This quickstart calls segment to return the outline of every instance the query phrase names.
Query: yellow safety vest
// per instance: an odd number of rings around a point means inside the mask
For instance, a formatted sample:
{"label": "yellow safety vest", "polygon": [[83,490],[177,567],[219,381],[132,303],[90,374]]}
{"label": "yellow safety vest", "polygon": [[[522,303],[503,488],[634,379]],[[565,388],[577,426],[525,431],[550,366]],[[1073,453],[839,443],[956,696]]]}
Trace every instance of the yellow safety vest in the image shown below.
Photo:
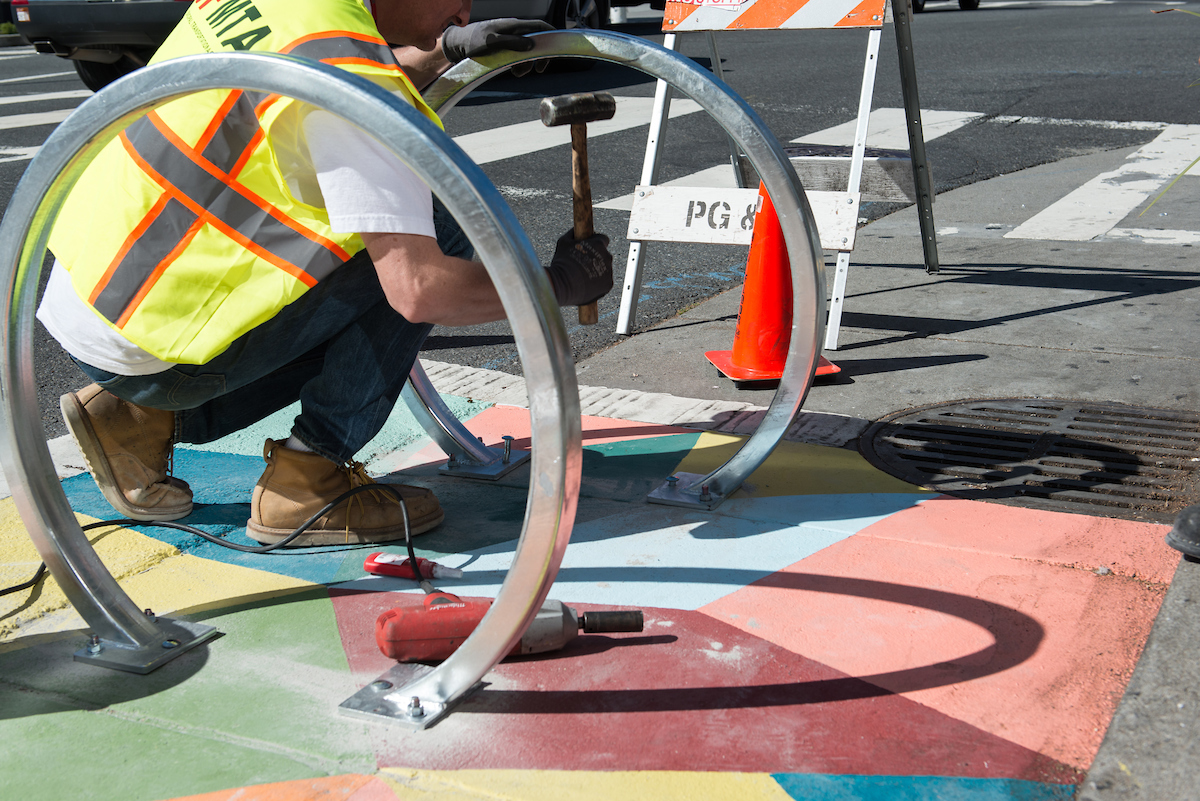
{"label": "yellow safety vest", "polygon": [[[245,91],[211,90],[174,101],[134,123],[100,153],[70,193],[52,231],[49,247],[70,274],[74,289],[106,323],[153,356],[168,362],[203,364],[226,349],[238,337],[271,318],[364,247],[359,235],[332,232],[326,209],[303,203],[292,195],[276,159],[275,146],[298,139],[301,104],[289,98]],[[254,50],[290,53],[340,67],[405,96],[432,121],[439,121],[402,71],[360,0],[196,0],[152,61],[206,52]]]}

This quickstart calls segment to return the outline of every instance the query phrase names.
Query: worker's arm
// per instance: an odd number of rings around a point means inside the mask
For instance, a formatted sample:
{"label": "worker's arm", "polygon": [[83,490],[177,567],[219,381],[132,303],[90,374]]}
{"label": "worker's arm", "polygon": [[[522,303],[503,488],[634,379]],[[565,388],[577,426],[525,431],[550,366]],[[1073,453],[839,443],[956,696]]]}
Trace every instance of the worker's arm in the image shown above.
{"label": "worker's arm", "polygon": [[[448,326],[464,326],[500,320],[506,316],[498,295],[483,264],[444,255],[433,237],[414,234],[363,233],[362,237],[374,264],[389,305],[411,322],[424,322]],[[609,238],[601,233],[583,240],[576,240],[568,233],[558,240],[555,255],[546,271],[559,306],[584,305],[600,298],[612,289],[612,257],[607,248]]]}
{"label": "worker's arm", "polygon": [[424,322],[447,326],[464,326],[504,319],[505,314],[498,295],[483,264],[444,255],[433,237],[415,234],[363,233],[362,237],[374,264],[382,287],[390,305],[410,322]]}
{"label": "worker's arm", "polygon": [[395,47],[393,51],[400,65],[418,90],[423,90],[452,65],[462,60],[506,50],[524,52],[532,49],[534,42],[525,38],[525,34],[554,29],[549,24],[539,20],[504,19],[479,21],[460,27],[450,27],[444,33],[433,50],[424,51],[412,46]]}
{"label": "worker's arm", "polygon": [[439,46],[430,51],[424,51],[412,46],[393,47],[392,51],[403,70],[418,91],[422,91],[453,65],[444,55],[439,41]]}

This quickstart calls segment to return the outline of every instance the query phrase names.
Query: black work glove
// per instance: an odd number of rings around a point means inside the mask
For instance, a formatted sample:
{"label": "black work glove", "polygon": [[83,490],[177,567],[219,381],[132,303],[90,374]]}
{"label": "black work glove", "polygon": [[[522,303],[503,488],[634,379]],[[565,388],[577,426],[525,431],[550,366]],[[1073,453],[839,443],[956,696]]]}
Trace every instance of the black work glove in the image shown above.
{"label": "black work glove", "polygon": [[602,233],[577,241],[570,230],[558,239],[555,253],[547,272],[557,300],[560,306],[582,306],[597,300],[607,294],[613,288],[612,257],[607,248],[610,238]]}
{"label": "black work glove", "polygon": [[445,30],[442,37],[442,52],[451,63],[457,63],[463,60],[507,50],[525,52],[533,48],[534,42],[523,34],[553,30],[552,26],[541,20],[527,20],[512,18],[504,18],[471,23],[463,27],[453,26]]}

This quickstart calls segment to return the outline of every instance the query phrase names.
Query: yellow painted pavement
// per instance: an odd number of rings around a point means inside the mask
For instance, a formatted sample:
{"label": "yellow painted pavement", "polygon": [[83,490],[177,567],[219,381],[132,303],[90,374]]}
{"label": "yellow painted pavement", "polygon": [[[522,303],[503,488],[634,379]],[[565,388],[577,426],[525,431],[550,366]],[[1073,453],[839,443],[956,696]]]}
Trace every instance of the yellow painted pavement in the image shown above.
{"label": "yellow painted pavement", "polygon": [[[615,799],[653,798],[657,801],[691,801],[700,797],[710,801],[791,801],[791,797],[767,774],[747,773],[665,771],[564,771],[482,770],[438,771],[386,768],[379,775],[393,787],[398,799],[405,801],[467,801],[513,799],[525,801],[611,801]],[[558,743],[561,748],[587,747],[586,743]]]}
{"label": "yellow painted pavement", "polygon": [[[174,547],[127,528],[114,527],[86,532],[100,559],[139,608],[149,608],[160,614],[193,613],[280,595],[315,586],[311,582],[182,554]],[[9,650],[19,638],[80,629],[86,626],[52,577],[48,576],[30,592],[0,597],[0,651]],[[12,498],[0,500],[0,587],[12,586],[32,578],[41,560],[16,510]],[[81,526],[95,519],[79,515]]]}
{"label": "yellow painted pavement", "polygon": [[[925,490],[884,473],[873,466],[855,451],[801,443],[783,442],[778,445],[764,465],[749,476],[744,486],[730,498],[860,493],[913,493]],[[704,432],[677,468],[678,472],[705,474],[715,469],[732,457],[745,440],[741,437]]]}

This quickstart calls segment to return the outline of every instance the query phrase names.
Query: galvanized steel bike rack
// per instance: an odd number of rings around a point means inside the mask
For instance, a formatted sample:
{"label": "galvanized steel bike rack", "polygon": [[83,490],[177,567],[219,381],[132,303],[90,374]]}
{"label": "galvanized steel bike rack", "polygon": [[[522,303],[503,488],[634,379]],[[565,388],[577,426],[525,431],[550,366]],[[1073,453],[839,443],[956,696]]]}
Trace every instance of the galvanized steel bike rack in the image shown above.
{"label": "galvanized steel bike rack", "polygon": [[432,384],[419,361],[416,361],[401,395],[413,416],[448,457],[447,461],[437,469],[440,474],[458,477],[492,480],[497,480],[529,460],[530,452],[511,448],[510,442],[504,447],[488,447],[474,437],[448,407]]}
{"label": "galvanized steel bike rack", "polygon": [[[576,57],[618,63],[664,81],[699,104],[725,130],[760,176],[776,208],[791,262],[793,294],[793,320],[789,351],[779,388],[758,429],[728,462],[706,475],[677,473],[648,495],[651,502],[713,510],[765,461],[787,430],[813,383],[825,322],[824,265],[817,228],[802,187],[782,147],[749,105],[711,74],[675,52],[634,37],[608,32],[577,29],[530,35],[535,47],[526,53],[503,52],[459,63],[424,92],[427,103],[443,115],[477,86],[514,66],[551,57]],[[445,450],[460,463],[473,457],[462,455],[477,450],[481,465],[495,459],[495,452],[481,447],[445,406],[422,371],[405,389],[406,399],[417,414],[431,434]]]}
{"label": "galvanized steel bike rack", "polygon": [[533,435],[532,475],[523,527],[512,565],[494,604],[472,636],[442,665],[398,687],[373,684],[369,709],[347,700],[344,711],[408,722],[419,729],[438,719],[514,646],[540,607],[557,572],[575,517],[581,465],[581,444],[578,391],[566,333],[546,276],[513,213],[484,174],[446,135],[414,109],[371,82],[334,67],[291,56],[268,54],[211,54],[178,59],[139,70],[84,102],[48,139],[18,185],[0,227],[0,266],[6,303],[0,382],[4,414],[0,459],[8,475],[18,509],[43,560],[70,601],[99,639],[76,659],[143,674],[215,635],[213,627],[147,615],[137,608],[100,561],[69,507],[49,454],[36,396],[32,354],[33,313],[49,232],[63,200],[87,164],[128,125],[168,101],[202,90],[235,88],[290,96],[327,110],[357,125],[397,154],[436,192],[463,228],[487,266],[512,325],[528,381]]}

